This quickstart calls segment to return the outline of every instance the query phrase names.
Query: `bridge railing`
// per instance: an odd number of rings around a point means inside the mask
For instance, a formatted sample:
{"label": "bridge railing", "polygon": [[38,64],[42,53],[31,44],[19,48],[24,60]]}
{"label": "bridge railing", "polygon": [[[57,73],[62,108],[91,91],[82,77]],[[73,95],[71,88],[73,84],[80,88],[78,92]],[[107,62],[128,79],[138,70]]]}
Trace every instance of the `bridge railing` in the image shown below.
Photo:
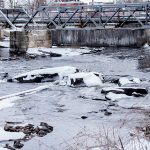
{"label": "bridge railing", "polygon": [[0,9],[3,14],[1,19],[0,20],[5,20],[9,25],[13,26],[18,23],[24,23],[24,28],[28,29],[28,26],[32,24],[36,25],[41,24],[46,24],[48,28],[65,28],[69,26],[73,27],[77,26],[81,28],[91,27],[102,28],[106,28],[111,26],[113,28],[122,27],[122,28],[127,26],[131,24],[134,24],[139,27],[146,27],[150,26],[150,2],[146,2],[148,3],[117,4],[113,4],[93,5],[89,5],[67,6],[41,6],[32,14],[30,16],[26,10],[22,8],[14,9]]}

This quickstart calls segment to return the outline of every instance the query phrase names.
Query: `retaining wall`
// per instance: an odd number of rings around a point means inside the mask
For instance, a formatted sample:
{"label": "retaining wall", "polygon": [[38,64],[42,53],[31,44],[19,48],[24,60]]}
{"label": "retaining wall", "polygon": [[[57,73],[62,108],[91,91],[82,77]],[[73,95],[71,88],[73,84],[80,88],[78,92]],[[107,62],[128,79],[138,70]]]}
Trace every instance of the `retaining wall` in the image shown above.
{"label": "retaining wall", "polygon": [[111,46],[116,46],[135,47],[139,47],[143,46],[146,42],[147,41],[147,37],[144,29],[83,29],[55,29],[57,30],[52,30],[52,39],[53,45],[75,46],[88,46],[92,47]]}

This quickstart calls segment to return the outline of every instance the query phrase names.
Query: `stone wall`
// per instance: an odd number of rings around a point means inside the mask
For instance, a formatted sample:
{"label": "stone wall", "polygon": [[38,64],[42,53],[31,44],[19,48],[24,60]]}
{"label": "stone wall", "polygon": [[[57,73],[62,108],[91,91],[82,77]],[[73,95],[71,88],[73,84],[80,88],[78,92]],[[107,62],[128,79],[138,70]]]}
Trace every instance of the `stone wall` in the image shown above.
{"label": "stone wall", "polygon": [[135,47],[139,47],[143,46],[146,42],[147,41],[144,29],[129,29],[125,28],[127,29],[62,29],[52,30],[52,37],[53,45],[75,46],[88,46],[92,47],[111,46],[116,46]]}

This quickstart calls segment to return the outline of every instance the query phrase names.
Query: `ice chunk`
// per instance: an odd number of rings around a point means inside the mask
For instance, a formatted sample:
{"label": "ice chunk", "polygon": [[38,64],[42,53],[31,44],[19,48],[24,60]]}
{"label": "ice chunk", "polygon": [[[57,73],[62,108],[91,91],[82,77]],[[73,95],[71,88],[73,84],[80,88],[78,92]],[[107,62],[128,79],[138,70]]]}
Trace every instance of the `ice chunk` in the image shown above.
{"label": "ice chunk", "polygon": [[122,86],[129,84],[139,84],[141,82],[139,78],[134,78],[136,77],[131,78],[123,77],[119,79],[119,85]]}

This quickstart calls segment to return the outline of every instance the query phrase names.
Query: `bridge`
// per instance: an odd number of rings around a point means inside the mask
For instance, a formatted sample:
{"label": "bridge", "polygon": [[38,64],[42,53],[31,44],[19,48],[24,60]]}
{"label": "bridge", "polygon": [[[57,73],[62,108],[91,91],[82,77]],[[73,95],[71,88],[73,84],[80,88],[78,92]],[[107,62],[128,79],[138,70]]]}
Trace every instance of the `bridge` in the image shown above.
{"label": "bridge", "polygon": [[31,10],[25,10],[24,8],[4,9],[0,9],[0,15],[1,13],[0,21],[14,28],[18,24],[22,24],[22,28],[27,28],[31,25],[36,25],[43,24],[47,26],[49,28],[58,28],[77,27],[84,28],[88,27],[93,28],[123,28],[127,26],[134,25],[136,25],[136,27],[140,27],[145,28],[150,26],[150,2],[145,2],[147,3],[142,3],[120,4],[115,4],[93,5],[83,5],[74,7],[72,6],[65,6],[61,7],[57,6],[41,6],[33,13],[27,13]]}

